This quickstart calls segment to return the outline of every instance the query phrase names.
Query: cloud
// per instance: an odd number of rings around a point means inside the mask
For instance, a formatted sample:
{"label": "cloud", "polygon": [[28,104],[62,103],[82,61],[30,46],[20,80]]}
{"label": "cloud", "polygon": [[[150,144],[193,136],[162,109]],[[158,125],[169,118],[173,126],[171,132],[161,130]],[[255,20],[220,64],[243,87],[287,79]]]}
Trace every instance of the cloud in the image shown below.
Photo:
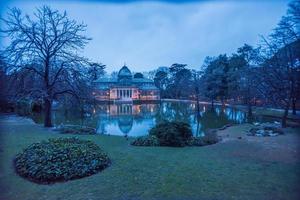
{"label": "cloud", "polygon": [[44,1],[40,2],[36,1],[32,1],[24,3],[23,1],[13,1],[7,4],[7,6],[17,6],[29,14],[36,7],[47,4],[56,9],[62,10],[66,10],[70,17],[75,19],[88,25],[87,35],[92,37],[93,39],[87,46],[82,54],[96,61],[106,64],[108,71],[118,70],[125,61],[130,66],[133,71],[144,71],[153,69],[159,66],[169,66],[175,62],[188,64],[192,68],[199,68],[201,65],[205,56],[215,56],[222,53],[226,53],[230,54],[245,43],[256,45],[259,41],[259,34],[267,35],[273,29],[283,14],[284,16],[287,5],[287,1],[259,1],[255,2],[251,1],[150,1],[144,2],[128,1],[125,4],[118,1],[93,1]]}

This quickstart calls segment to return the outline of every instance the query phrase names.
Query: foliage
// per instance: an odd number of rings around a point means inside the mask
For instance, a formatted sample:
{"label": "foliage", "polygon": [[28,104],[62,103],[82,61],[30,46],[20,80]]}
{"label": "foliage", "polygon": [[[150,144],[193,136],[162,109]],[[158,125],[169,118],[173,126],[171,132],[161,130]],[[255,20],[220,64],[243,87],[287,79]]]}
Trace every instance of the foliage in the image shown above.
{"label": "foliage", "polygon": [[106,154],[101,149],[101,148],[91,141],[81,140],[77,138],[57,138],[55,139],[50,139],[47,141],[43,141],[39,143],[35,143],[26,148],[22,153],[16,155],[14,164],[16,172],[21,176],[34,182],[41,183],[51,183],[80,178],[94,174],[109,166],[110,160]]}
{"label": "foliage", "polygon": [[177,99],[181,98],[185,98],[189,97],[191,87],[191,79],[192,75],[190,70],[185,67],[188,65],[184,64],[180,64],[176,63],[174,65],[173,63],[169,69],[170,73],[170,82],[167,89],[168,89],[168,92],[172,95],[171,98],[175,98]]}
{"label": "foliage", "polygon": [[204,92],[206,96],[207,97],[211,99],[212,101],[218,99],[222,101],[223,102],[229,95],[229,87],[231,83],[232,79],[231,78],[230,70],[231,66],[229,62],[229,59],[226,54],[224,55],[219,55],[219,56],[208,61],[206,68],[205,66],[204,74],[204,78],[203,76],[205,87]]}
{"label": "foliage", "polygon": [[31,111],[30,102],[27,100],[24,99],[17,101],[15,106],[15,110],[18,115],[25,116],[30,115]]}
{"label": "foliage", "polygon": [[93,128],[84,126],[74,125],[63,125],[65,126],[61,126],[54,129],[57,131],[58,131],[63,134],[67,134],[84,135],[91,135],[96,134],[96,130]]}
{"label": "foliage", "polygon": [[154,79],[154,83],[156,87],[160,90],[161,96],[164,96],[165,91],[167,87],[168,81],[169,83],[168,77],[168,73],[164,71],[158,71],[155,75]]}
{"label": "foliage", "polygon": [[218,143],[220,140],[217,134],[217,131],[213,129],[211,129],[207,131],[203,137],[193,137],[188,141],[188,145],[191,146],[204,146]]}
{"label": "foliage", "polygon": [[166,121],[157,125],[151,129],[148,136],[143,136],[137,138],[130,144],[136,146],[170,146],[174,147],[193,146],[203,146],[213,144],[219,142],[219,138],[215,129],[211,129],[206,132],[205,136],[201,137],[193,137],[190,125],[184,122],[176,122],[178,121],[170,122]]}
{"label": "foliage", "polygon": [[168,146],[181,147],[186,145],[188,141],[192,136],[192,131],[190,126],[188,123],[175,121],[171,122],[166,121],[158,124],[150,130],[149,134],[157,137],[161,146]]}
{"label": "foliage", "polygon": [[131,145],[136,146],[159,146],[160,144],[158,138],[154,135],[149,135],[145,136],[142,136],[135,139],[131,144]]}
{"label": "foliage", "polygon": [[143,74],[141,73],[135,73],[134,76],[134,78],[144,78]]}

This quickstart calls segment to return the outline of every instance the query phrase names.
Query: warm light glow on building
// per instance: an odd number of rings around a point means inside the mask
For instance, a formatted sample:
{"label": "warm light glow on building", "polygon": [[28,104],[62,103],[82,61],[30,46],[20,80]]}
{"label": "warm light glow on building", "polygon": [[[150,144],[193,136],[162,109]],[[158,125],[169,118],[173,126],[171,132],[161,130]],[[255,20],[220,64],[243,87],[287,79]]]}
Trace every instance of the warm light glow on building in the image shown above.
{"label": "warm light glow on building", "polygon": [[118,78],[101,78],[94,82],[96,92],[93,92],[93,95],[98,94],[95,99],[102,101],[114,101],[118,100],[122,101],[145,100],[160,100],[159,89],[155,86],[153,80],[147,79],[140,75],[138,76],[133,76],[127,66],[123,66],[120,70],[118,74]]}

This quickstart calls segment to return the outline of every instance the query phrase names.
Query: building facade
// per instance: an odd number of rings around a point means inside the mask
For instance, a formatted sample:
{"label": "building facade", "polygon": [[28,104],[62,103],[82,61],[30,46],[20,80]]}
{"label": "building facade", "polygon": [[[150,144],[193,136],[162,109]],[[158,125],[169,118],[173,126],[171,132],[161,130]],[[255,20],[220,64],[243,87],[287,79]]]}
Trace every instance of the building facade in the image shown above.
{"label": "building facade", "polygon": [[159,89],[155,86],[153,81],[149,79],[143,77],[142,73],[136,73],[134,76],[125,64],[120,70],[118,74],[117,78],[100,78],[94,82],[94,86],[95,90],[94,90],[93,94],[96,100],[103,101],[135,101],[142,100],[140,101],[156,100],[160,99]]}

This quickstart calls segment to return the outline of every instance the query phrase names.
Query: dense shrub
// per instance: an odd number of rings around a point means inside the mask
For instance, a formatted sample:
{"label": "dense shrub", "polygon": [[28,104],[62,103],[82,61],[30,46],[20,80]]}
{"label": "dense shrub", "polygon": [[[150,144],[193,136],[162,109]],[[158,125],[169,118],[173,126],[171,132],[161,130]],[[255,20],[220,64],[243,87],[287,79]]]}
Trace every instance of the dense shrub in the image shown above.
{"label": "dense shrub", "polygon": [[193,137],[188,141],[187,146],[205,146],[206,145],[203,139],[203,137]]}
{"label": "dense shrub", "polygon": [[153,135],[148,135],[146,136],[142,136],[135,139],[131,144],[131,145],[138,146],[158,146],[160,145],[159,141],[157,137]]}
{"label": "dense shrub", "polygon": [[193,137],[189,140],[188,145],[191,146],[203,146],[217,143],[220,140],[217,134],[217,131],[213,129],[209,130],[208,130],[203,137]]}
{"label": "dense shrub", "polygon": [[53,130],[58,131],[63,134],[67,134],[82,135],[91,135],[96,134],[96,129],[90,127],[74,125],[65,125],[57,127]]}
{"label": "dense shrub", "polygon": [[150,130],[149,134],[157,137],[161,146],[168,146],[181,147],[186,145],[192,136],[192,132],[191,128],[189,124],[184,122],[179,122],[173,121],[175,122],[169,122],[168,121],[158,124]]}
{"label": "dense shrub", "polygon": [[91,175],[96,173],[107,167],[110,163],[110,159],[108,157],[101,149],[101,148],[91,141],[81,140],[77,138],[58,138],[56,139],[50,139],[47,141],[43,141],[39,143],[35,143],[26,148],[24,151],[16,156],[14,162],[16,172],[21,176],[35,182],[42,183],[52,183],[60,181],[65,181],[79,178]]}
{"label": "dense shrub", "polygon": [[31,109],[30,102],[27,100],[21,100],[16,102],[16,106],[15,110],[18,115],[23,116],[27,116],[31,114]]}
{"label": "dense shrub", "polygon": [[149,131],[149,135],[136,138],[131,144],[135,146],[172,146],[176,147],[191,146],[203,146],[217,143],[220,140],[217,134],[217,130],[213,129],[208,130],[203,137],[193,137],[191,128],[189,124],[184,122],[169,122],[167,121],[162,123],[158,124]]}

